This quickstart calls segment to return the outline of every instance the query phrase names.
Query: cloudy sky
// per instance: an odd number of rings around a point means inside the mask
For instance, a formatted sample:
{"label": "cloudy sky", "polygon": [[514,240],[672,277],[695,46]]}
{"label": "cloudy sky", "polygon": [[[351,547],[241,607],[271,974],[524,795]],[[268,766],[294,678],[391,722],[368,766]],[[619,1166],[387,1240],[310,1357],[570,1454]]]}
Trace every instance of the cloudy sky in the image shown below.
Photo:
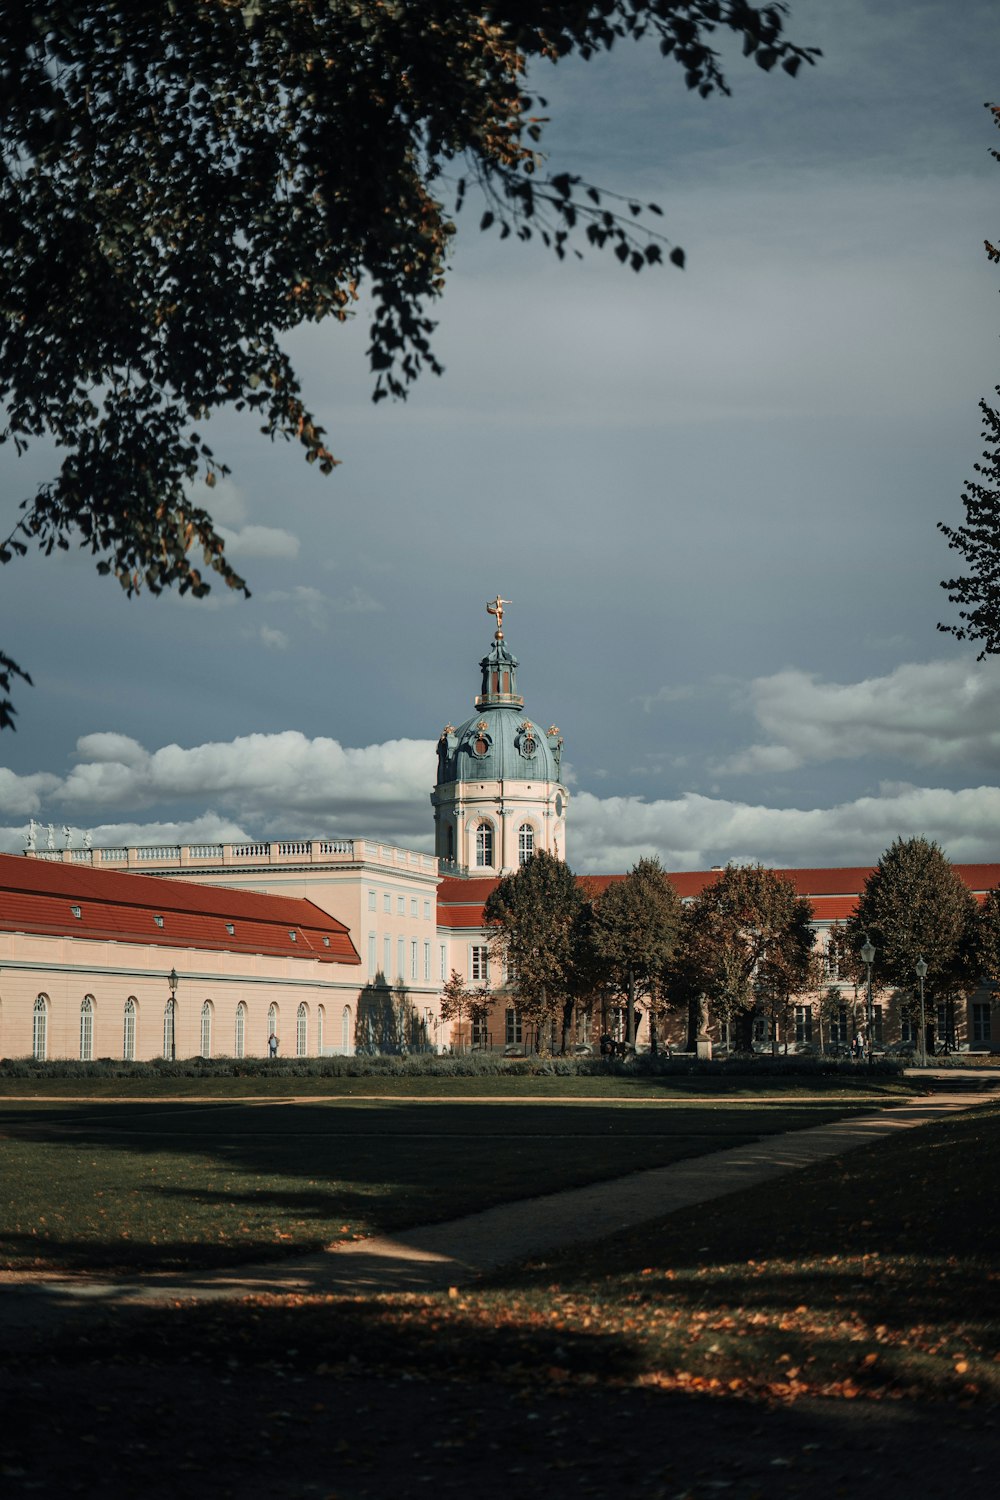
{"label": "cloudy sky", "polygon": [[[0,848],[20,850],[28,818],[93,833],[94,844],[324,834],[374,836],[429,850],[435,741],[443,724],[468,717],[492,627],[484,605],[498,590],[512,601],[505,623],[531,717],[561,726],[571,789],[568,859],[580,871],[622,870],[648,852],[676,870],[751,858],[784,866],[873,861],[896,835],[929,835],[956,861],[1000,859],[1000,669],[935,628],[955,615],[938,583],[956,568],[935,522],[961,520],[961,490],[982,450],[978,404],[1000,381],[998,279],[981,246],[1000,235],[1000,140],[982,104],[1000,98],[1000,8],[989,0],[791,0],[791,35],[825,55],[795,80],[732,61],[733,98],[693,99],[652,47],[538,71],[552,118],[545,141],[553,167],[664,205],[664,231],[687,250],[687,267],[634,275],[606,256],[560,266],[541,251],[479,235],[475,208],[461,227],[436,339],[446,374],[424,379],[404,405],[371,405],[364,324],[308,331],[292,341],[305,388],[343,465],[326,479],[234,417],[214,422],[212,439],[233,474],[211,497],[253,599],[126,601],[83,554],[19,561],[4,570],[3,647],[32,672],[36,686],[18,691],[19,730],[0,739]],[[41,448],[19,463],[3,448],[0,475],[5,524],[53,461]]]}

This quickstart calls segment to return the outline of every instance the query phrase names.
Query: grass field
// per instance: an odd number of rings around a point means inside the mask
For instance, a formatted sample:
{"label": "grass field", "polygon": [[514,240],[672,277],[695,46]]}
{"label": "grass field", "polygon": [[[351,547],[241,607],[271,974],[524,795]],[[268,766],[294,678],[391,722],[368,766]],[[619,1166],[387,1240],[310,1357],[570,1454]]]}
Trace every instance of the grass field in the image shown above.
{"label": "grass field", "polygon": [[[776,1181],[440,1295],[263,1298],[106,1311],[92,1304],[28,1331],[0,1365],[0,1471],[11,1493],[142,1494],[149,1500],[225,1500],[226,1495],[377,1500],[428,1495],[501,1500],[542,1490],[548,1500],[842,1500],[950,1499],[993,1500],[1000,1461],[1000,1196],[995,1191],[1000,1105],[911,1130]],[[646,1153],[701,1151],[740,1133],[826,1118],[837,1106],[771,1103],[665,1104],[416,1104],[60,1106],[2,1105],[3,1162],[19,1161],[16,1188],[55,1208],[59,1193],[30,1176],[53,1170],[66,1203],[93,1207],[105,1168],[126,1188],[120,1158],[130,1156],[155,1203],[168,1171],[195,1175],[170,1181],[164,1201],[177,1217],[190,1212],[199,1172],[222,1174],[205,1196],[219,1223],[231,1224],[223,1177],[244,1202],[262,1188],[271,1226],[301,1217],[315,1230],[333,1195],[353,1192],[373,1218],[455,1201],[503,1179],[646,1164]],[[84,1265],[108,1246],[121,1204],[109,1204],[72,1247],[64,1229],[20,1253],[79,1254]],[[325,1147],[351,1159],[350,1176],[325,1178],[315,1169]],[[306,1208],[280,1200],[280,1193],[312,1195]],[[202,1253],[187,1231],[177,1242],[185,1253]]]}
{"label": "grass field", "polygon": [[0,1269],[172,1269],[230,1264],[315,1248],[332,1241],[449,1218],[497,1203],[617,1176],[872,1107],[871,1100],[842,1094],[802,1097],[779,1090],[752,1101],[735,1098],[702,1101],[660,1093],[654,1103],[639,1089],[617,1098],[564,1099],[552,1088],[549,1102],[501,1102],[480,1086],[475,1099],[465,1089],[454,1101],[350,1098],[302,1102],[240,1100],[53,1103],[10,1099],[0,1103]]}

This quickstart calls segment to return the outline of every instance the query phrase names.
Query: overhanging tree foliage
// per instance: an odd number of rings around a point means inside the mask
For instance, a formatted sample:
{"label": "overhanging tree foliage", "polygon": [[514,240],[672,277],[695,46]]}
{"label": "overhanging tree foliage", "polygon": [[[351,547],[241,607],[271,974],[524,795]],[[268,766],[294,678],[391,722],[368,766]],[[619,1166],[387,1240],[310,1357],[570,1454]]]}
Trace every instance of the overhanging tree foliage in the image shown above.
{"label": "overhanging tree foliage", "polygon": [[577,960],[584,901],[575,878],[566,863],[541,849],[532,855],[518,871],[501,879],[484,904],[484,926],[492,929],[491,954],[507,971],[507,988],[525,1018],[540,1030],[560,1017],[564,1051],[579,982]]}
{"label": "overhanging tree foliage", "polygon": [[607,886],[595,903],[591,937],[598,961],[604,965],[606,976],[618,994],[624,996],[627,1009],[626,1042],[635,1043],[635,1013],[638,1000],[646,999],[650,1005],[651,1043],[655,1051],[655,1014],[662,997],[663,975],[676,945],[681,916],[680,900],[657,859],[642,858],[624,878]]}
{"label": "overhanging tree foliage", "polygon": [[[966,519],[962,526],[954,528],[938,522],[951,547],[962,555],[969,570],[965,575],[941,582],[951,603],[959,605],[960,624],[939,624],[938,629],[982,644],[978,659],[1000,652],[1000,412],[981,399],[980,404],[984,424],[983,437],[987,444],[982,463],[973,466],[981,481],[967,481],[963,498]],[[985,246],[988,259],[1000,265],[1000,248],[986,239]],[[1000,129],[1000,105],[987,104],[995,125]],[[992,150],[991,155],[1000,163],[1000,151]]]}
{"label": "overhanging tree foliage", "polygon": [[191,482],[228,472],[198,429],[225,405],[254,412],[267,436],[301,445],[306,459],[328,473],[336,461],[304,396],[282,341],[303,321],[346,320],[363,289],[372,306],[369,353],[375,397],[402,396],[424,368],[437,372],[428,307],[443,290],[454,220],[470,186],[480,201],[481,228],[526,240],[537,236],[561,258],[584,247],[607,248],[633,270],[683,253],[646,227],[645,207],[550,167],[540,151],[546,103],[525,93],[528,67],[573,54],[588,58],[622,38],[652,38],[700,95],[729,91],[712,42],[733,33],[759,67],[794,73],[817,55],[784,37],[784,4],[737,0],[498,0],[490,5],[433,0],[52,0],[43,7],[0,3],[0,261],[2,265],[0,388],[7,439],[20,451],[47,434],[65,454],[59,473],[24,501],[21,518],[0,547],[0,562],[36,543],[47,551],[79,541],[126,590],[207,592],[211,574],[245,593],[208,511],[191,500]]}

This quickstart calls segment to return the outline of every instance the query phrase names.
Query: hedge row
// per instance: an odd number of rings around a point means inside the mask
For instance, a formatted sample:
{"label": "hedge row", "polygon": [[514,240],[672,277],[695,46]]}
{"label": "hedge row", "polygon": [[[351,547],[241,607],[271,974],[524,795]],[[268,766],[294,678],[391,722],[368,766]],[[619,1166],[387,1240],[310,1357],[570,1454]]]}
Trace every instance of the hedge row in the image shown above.
{"label": "hedge row", "polygon": [[[787,1077],[858,1076],[858,1065],[849,1060],[795,1057],[749,1056],[703,1061],[689,1056],[641,1055],[627,1059],[535,1055],[513,1059],[494,1053],[478,1052],[462,1055],[361,1055],[298,1059],[228,1058],[131,1061],[100,1059],[89,1062],[74,1060],[41,1062],[26,1058],[0,1061],[0,1078],[27,1079],[142,1079],[256,1077],[303,1079],[374,1076],[379,1077],[620,1076],[666,1077],[687,1075],[729,1077],[742,1075]],[[904,1065],[897,1059],[884,1059],[865,1066],[864,1073],[896,1076]]]}

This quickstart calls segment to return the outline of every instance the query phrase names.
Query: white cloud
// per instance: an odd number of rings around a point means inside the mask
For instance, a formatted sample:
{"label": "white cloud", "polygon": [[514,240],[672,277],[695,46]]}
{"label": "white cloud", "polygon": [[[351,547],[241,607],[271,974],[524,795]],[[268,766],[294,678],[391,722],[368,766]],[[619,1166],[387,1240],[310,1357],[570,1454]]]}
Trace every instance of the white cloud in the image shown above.
{"label": "white cloud", "polygon": [[266,649],[283,651],[288,649],[290,640],[286,633],[276,628],[262,624],[258,632],[261,643]]}
{"label": "white cloud", "polygon": [[298,557],[300,550],[300,541],[295,535],[283,529],[259,525],[249,525],[238,531],[219,526],[218,530],[225,544],[227,557],[294,559]]}
{"label": "white cloud", "polygon": [[1000,766],[1000,664],[960,659],[901,665],[885,676],[847,684],[822,682],[816,674],[790,669],[753,681],[748,691],[753,712],[770,742],[752,745],[710,766],[714,774],[742,774],[760,771],[788,771],[806,764],[876,755],[889,756],[913,765],[931,767]]}
{"label": "white cloud", "polygon": [[568,826],[568,858],[575,869],[592,873],[627,869],[641,856],[655,853],[668,870],[702,869],[734,859],[790,867],[819,867],[873,863],[895,838],[922,835],[937,841],[954,862],[995,861],[1000,843],[1000,787],[988,786],[958,790],[886,785],[877,796],[867,796],[829,808],[786,809],[687,794],[675,799],[648,802],[634,797],[600,799],[586,792],[574,796]]}
{"label": "white cloud", "polygon": [[[290,730],[183,748],[173,743],[151,753],[128,736],[100,732],[77,741],[77,763],[63,779],[44,772],[29,778],[0,770],[1,806],[10,818],[38,815],[60,827],[65,821],[90,826],[95,845],[148,844],[263,837],[370,836],[428,851],[433,843],[428,797],[434,774],[433,741],[402,739],[357,748]],[[921,835],[937,840],[952,860],[970,862],[995,860],[1000,843],[1000,787],[989,784],[958,790],[886,782],[877,793],[827,808],[778,808],[692,793],[672,799],[648,801],[636,796],[602,798],[589,791],[575,791],[569,808],[568,858],[579,873],[623,871],[644,855],[657,855],[669,870],[699,869],[736,859],[781,866],[853,865],[874,862],[895,837]],[[0,832],[0,846],[12,850],[23,848],[24,825],[12,823]],[[147,823],[121,816],[144,808],[155,814]]]}

